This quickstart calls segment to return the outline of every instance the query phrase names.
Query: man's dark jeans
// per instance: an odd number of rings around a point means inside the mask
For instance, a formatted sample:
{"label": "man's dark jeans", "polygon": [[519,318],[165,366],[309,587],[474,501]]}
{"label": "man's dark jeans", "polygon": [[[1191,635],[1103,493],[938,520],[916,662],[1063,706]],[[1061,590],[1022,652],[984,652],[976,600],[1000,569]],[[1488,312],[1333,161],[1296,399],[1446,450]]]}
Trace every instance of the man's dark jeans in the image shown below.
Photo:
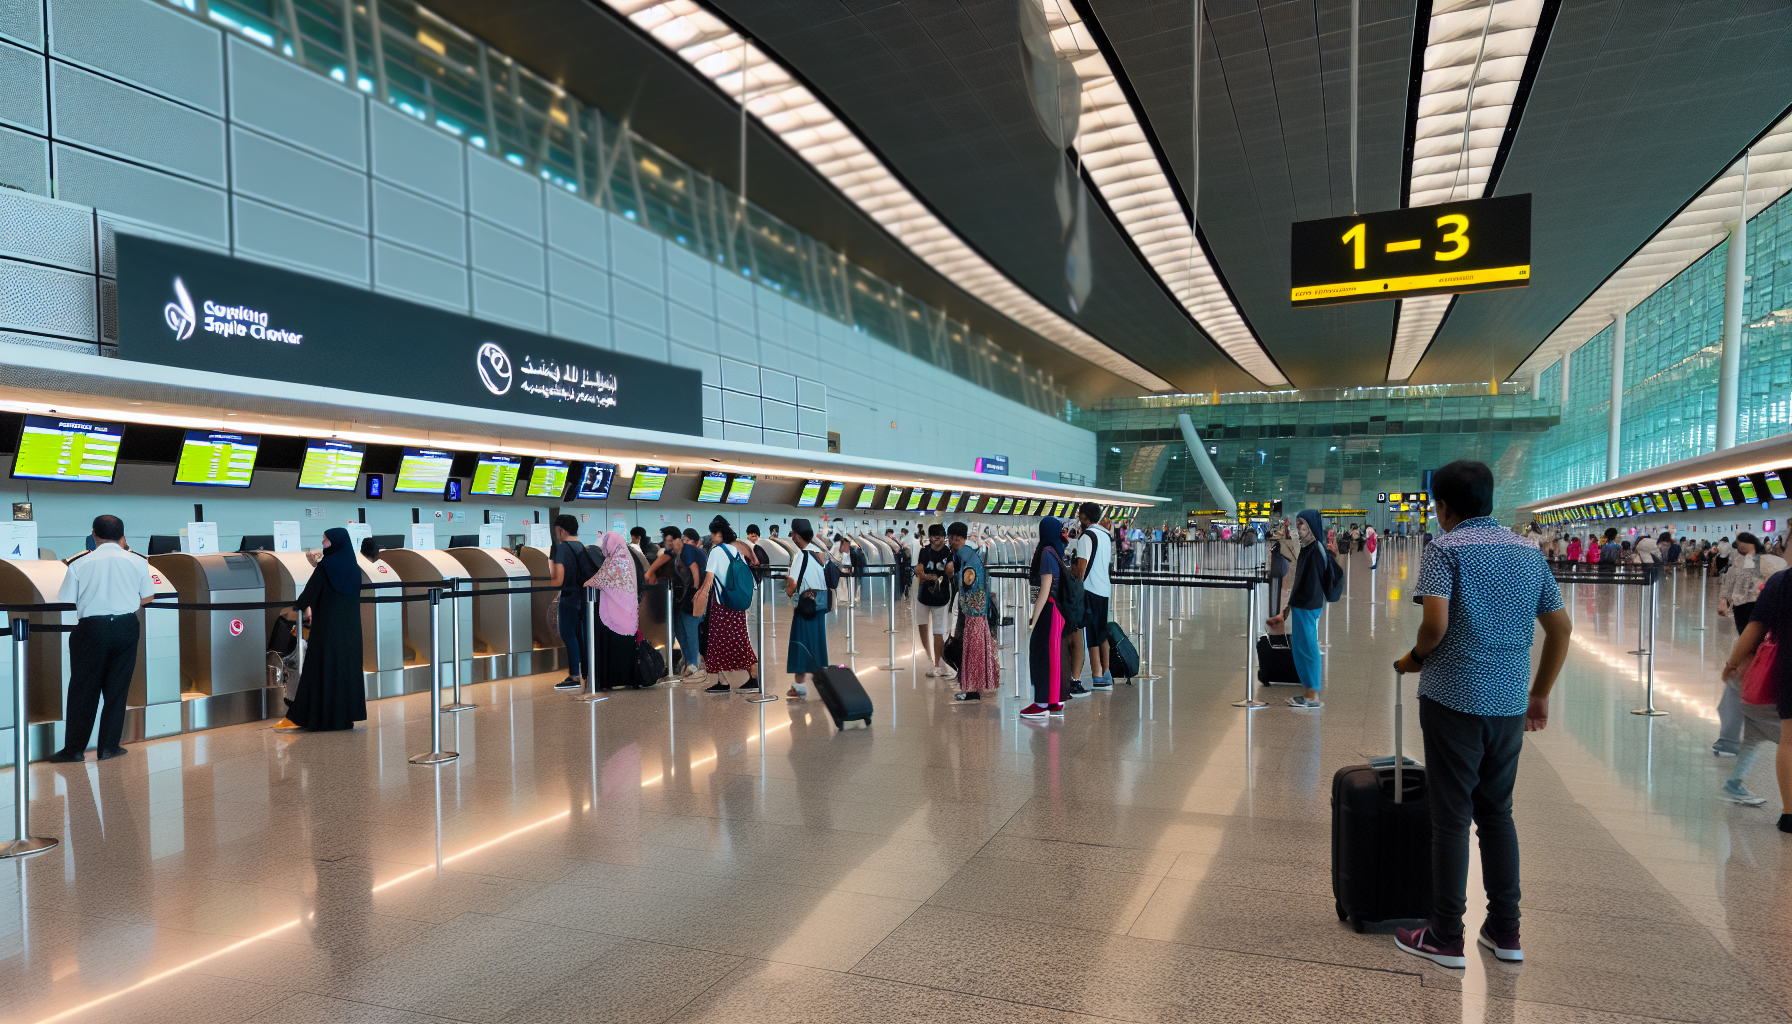
{"label": "man's dark jeans", "polygon": [[586,635],[586,606],[584,589],[573,591],[561,591],[557,608],[557,623],[568,657],[568,677],[583,678],[586,674],[589,639]]}
{"label": "man's dark jeans", "polygon": [[1471,819],[1477,827],[1485,888],[1488,898],[1488,928],[1496,933],[1518,930],[1520,890],[1518,839],[1512,817],[1512,796],[1523,739],[1525,716],[1483,716],[1460,712],[1426,697],[1419,698],[1432,826],[1433,894],[1432,930],[1441,940],[1463,935]]}

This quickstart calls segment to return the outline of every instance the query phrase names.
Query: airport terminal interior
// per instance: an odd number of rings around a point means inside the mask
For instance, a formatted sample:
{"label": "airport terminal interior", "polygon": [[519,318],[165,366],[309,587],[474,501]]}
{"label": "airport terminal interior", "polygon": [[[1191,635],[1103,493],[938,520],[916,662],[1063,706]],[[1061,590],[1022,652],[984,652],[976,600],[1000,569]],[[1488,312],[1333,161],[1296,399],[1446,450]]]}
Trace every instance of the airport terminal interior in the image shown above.
{"label": "airport terminal interior", "polygon": [[1792,1021],[1792,703],[1792,604],[1792,225],[1792,3],[1713,0],[0,0],[0,609],[0,1024],[68,1022],[1429,1022],[1559,1024]]}

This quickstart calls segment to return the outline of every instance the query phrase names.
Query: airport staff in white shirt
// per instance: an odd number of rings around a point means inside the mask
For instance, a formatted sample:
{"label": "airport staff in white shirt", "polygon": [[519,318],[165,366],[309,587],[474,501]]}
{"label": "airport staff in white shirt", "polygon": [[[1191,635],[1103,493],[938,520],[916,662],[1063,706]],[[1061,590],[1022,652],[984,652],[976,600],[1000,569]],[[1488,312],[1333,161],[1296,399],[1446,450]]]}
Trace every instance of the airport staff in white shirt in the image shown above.
{"label": "airport staff in white shirt", "polygon": [[137,613],[156,593],[147,561],[125,546],[123,522],[116,516],[100,515],[92,521],[95,550],[71,560],[57,599],[75,605],[78,622],[69,639],[70,677],[65,714],[65,738],[63,748],[45,758],[52,762],[82,762],[103,695],[98,738],[98,759],[103,760],[127,753],[121,744],[128,692],[136,662],[140,634]]}

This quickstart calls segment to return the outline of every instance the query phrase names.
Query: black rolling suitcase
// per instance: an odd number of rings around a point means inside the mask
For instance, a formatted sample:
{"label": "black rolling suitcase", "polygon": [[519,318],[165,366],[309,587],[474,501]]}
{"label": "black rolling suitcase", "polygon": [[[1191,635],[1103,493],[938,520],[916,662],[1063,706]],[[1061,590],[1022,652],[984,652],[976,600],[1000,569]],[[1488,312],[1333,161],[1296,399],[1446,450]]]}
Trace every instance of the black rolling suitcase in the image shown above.
{"label": "black rolling suitcase", "polygon": [[1118,623],[1110,621],[1106,625],[1106,632],[1110,647],[1110,675],[1123,676],[1129,682],[1140,674],[1140,663],[1138,654],[1134,646]]}
{"label": "black rolling suitcase", "polygon": [[1288,634],[1267,634],[1257,637],[1256,648],[1258,669],[1257,674],[1258,681],[1265,685],[1301,685],[1292,652],[1291,639]]}
{"label": "black rolling suitcase", "polygon": [[865,690],[851,669],[842,665],[824,667],[814,674],[816,689],[839,730],[849,721],[862,721],[869,729],[874,708]]}
{"label": "black rolling suitcase", "polygon": [[1432,907],[1431,828],[1424,766],[1403,757],[1400,676],[1396,674],[1394,756],[1339,769],[1334,776],[1332,796],[1332,851],[1334,892],[1338,916],[1360,933],[1372,924],[1429,919]]}

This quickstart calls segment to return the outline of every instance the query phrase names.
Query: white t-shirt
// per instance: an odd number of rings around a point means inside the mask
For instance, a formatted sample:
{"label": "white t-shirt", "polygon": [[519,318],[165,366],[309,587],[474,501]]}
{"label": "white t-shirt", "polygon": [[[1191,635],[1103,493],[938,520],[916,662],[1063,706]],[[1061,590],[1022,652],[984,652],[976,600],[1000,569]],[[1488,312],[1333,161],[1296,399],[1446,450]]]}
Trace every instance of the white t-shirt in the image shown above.
{"label": "white t-shirt", "polygon": [[[1085,591],[1104,597],[1111,597],[1111,584],[1109,578],[1109,566],[1111,559],[1111,539],[1104,536],[1097,539],[1098,530],[1087,530],[1078,538],[1075,557],[1088,560],[1088,571],[1083,580]],[[1099,556],[1095,551],[1099,546]]]}
{"label": "white t-shirt", "polygon": [[812,546],[802,549],[802,553],[795,562],[798,581],[796,596],[800,598],[801,594],[808,590],[816,590],[825,593],[827,589],[825,571],[827,553]]}
{"label": "white t-shirt", "polygon": [[709,551],[706,566],[707,571],[717,578],[717,587],[726,576],[730,561],[734,558],[742,557],[738,550],[730,550],[733,546],[729,544],[717,544]]}
{"label": "white t-shirt", "polygon": [[910,536],[903,539],[902,546],[907,554],[911,567],[918,564],[920,545],[915,537]]}

